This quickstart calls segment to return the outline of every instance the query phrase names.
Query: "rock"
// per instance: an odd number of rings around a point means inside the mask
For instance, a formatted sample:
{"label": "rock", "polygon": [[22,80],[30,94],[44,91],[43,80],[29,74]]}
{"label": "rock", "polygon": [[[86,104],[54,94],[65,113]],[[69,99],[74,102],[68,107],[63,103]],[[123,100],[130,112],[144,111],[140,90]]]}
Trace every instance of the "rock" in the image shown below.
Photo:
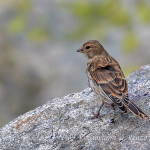
{"label": "rock", "polygon": [[[148,150],[150,149],[150,120],[142,120],[132,114],[133,113],[124,114],[116,107],[115,112],[107,106],[103,107],[101,115],[103,120],[97,119],[91,120],[92,112],[98,108],[99,104],[98,100],[89,87],[83,91],[79,93],[70,94],[62,98],[51,99],[50,101],[43,105],[15,119],[9,123],[0,130],[0,149],[5,150],[15,150],[19,149],[24,150],[30,149],[31,150],[80,150],[78,149],[87,150],[96,150],[100,149],[109,150],[117,149]],[[150,116],[150,72],[150,64],[142,67],[138,70],[130,74],[127,78],[128,82],[130,98],[143,110]],[[115,116],[115,120],[114,123],[109,123],[113,112]]]}

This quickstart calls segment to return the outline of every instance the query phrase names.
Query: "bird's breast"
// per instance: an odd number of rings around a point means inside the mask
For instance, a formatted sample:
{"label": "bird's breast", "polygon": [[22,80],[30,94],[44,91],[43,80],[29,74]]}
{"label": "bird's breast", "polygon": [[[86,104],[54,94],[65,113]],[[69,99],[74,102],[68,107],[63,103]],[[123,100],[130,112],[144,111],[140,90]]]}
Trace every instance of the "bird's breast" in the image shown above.
{"label": "bird's breast", "polygon": [[94,80],[94,78],[93,80],[89,72],[87,72],[88,78],[88,84],[89,86],[95,94],[99,96],[104,98],[107,103],[112,103],[112,99],[111,101],[110,99],[104,92],[100,85],[97,84]]}

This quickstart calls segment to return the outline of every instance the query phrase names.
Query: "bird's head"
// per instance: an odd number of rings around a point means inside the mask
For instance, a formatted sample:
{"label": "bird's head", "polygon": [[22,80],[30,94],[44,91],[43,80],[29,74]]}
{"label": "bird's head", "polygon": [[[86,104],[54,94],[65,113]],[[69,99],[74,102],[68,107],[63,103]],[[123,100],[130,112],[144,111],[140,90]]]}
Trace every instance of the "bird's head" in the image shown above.
{"label": "bird's head", "polygon": [[107,53],[101,44],[96,40],[92,40],[88,41],[82,45],[82,47],[76,51],[79,52],[84,53],[86,57],[88,57],[90,59],[94,57],[95,56],[100,55],[107,54]]}

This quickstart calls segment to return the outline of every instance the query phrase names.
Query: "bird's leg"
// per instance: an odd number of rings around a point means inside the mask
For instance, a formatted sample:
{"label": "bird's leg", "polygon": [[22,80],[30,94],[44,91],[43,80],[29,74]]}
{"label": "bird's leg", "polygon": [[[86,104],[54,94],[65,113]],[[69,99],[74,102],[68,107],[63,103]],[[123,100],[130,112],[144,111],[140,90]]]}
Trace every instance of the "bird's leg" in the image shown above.
{"label": "bird's leg", "polygon": [[[115,119],[113,118],[115,118],[114,113],[109,121],[109,123],[113,124],[114,122],[115,124]],[[108,106],[111,106],[114,111],[115,111],[115,105],[116,104],[112,103]]]}
{"label": "bird's leg", "polygon": [[[109,103],[105,102],[106,106],[105,104],[106,107],[111,107],[115,112],[115,104],[113,103]],[[114,117],[115,119],[114,112],[111,116],[110,121],[109,119],[109,123],[111,123],[111,124],[115,122],[115,121]]]}
{"label": "bird's leg", "polygon": [[113,109],[114,111],[115,109],[115,104],[113,103],[112,102],[111,106]]}
{"label": "bird's leg", "polygon": [[100,116],[100,111],[102,107],[104,104],[104,100],[101,100],[100,108],[98,110],[96,114],[92,113],[93,115],[93,117],[91,119],[99,118]]}
{"label": "bird's leg", "polygon": [[108,104],[110,103],[105,102],[106,106],[105,104],[106,107],[111,107],[114,111],[115,109],[115,104],[114,103]]}

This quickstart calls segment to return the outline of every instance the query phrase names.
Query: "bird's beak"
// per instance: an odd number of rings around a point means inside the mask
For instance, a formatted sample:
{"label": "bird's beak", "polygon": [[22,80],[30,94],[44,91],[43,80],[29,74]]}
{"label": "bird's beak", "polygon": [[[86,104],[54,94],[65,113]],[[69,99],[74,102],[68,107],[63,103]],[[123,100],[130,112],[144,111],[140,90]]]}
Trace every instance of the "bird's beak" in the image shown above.
{"label": "bird's beak", "polygon": [[77,52],[83,53],[83,48],[82,47],[78,49]]}

